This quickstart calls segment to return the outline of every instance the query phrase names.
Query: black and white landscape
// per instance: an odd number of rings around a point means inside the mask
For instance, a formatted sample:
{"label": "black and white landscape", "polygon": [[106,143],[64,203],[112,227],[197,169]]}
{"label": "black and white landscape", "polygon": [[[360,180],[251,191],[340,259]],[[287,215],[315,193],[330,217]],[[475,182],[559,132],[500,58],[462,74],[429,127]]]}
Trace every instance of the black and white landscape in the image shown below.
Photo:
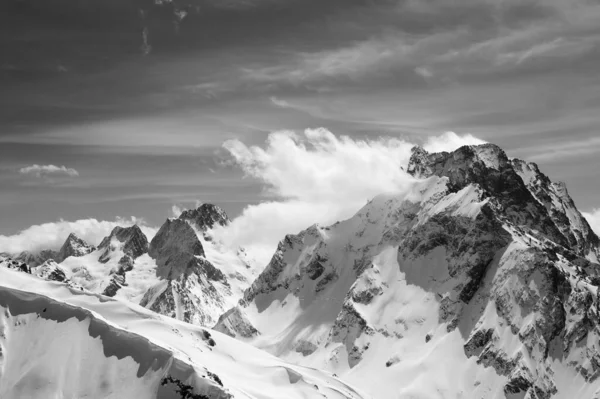
{"label": "black and white landscape", "polygon": [[303,0],[8,0],[0,4],[0,332],[0,399],[128,399],[545,399],[600,399],[600,157],[600,80],[600,3],[586,0],[448,2]]}

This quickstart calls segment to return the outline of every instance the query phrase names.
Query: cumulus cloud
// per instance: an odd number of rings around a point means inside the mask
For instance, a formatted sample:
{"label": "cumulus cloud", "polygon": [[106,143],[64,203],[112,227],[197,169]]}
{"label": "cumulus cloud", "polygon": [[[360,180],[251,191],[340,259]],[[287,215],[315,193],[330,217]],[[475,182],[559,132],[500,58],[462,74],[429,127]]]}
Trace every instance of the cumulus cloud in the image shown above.
{"label": "cumulus cloud", "polygon": [[34,176],[38,178],[41,178],[49,176],[63,176],[74,177],[79,176],[79,172],[72,168],[68,168],[65,166],[58,166],[50,164],[48,165],[42,165],[35,164],[19,169],[19,174]]}
{"label": "cumulus cloud", "polygon": [[590,225],[590,226],[595,233],[600,236],[600,209],[593,209],[592,212],[582,212],[582,214],[586,219]]}
{"label": "cumulus cloud", "polygon": [[[258,251],[264,251],[265,261],[272,252],[277,242],[289,233],[296,233],[314,223],[327,224],[350,217],[371,198],[382,193],[401,193],[407,191],[414,179],[403,170],[410,157],[410,150],[416,144],[395,138],[381,138],[374,140],[355,140],[346,136],[336,136],[327,129],[307,129],[301,134],[290,131],[281,131],[270,134],[264,147],[246,145],[237,139],[224,142],[224,147],[246,174],[262,181],[272,200],[246,207],[240,216],[234,219],[228,227],[215,229],[215,235],[230,245],[239,245]],[[484,143],[470,135],[460,136],[450,132],[428,140],[423,145],[428,151],[453,150],[463,145]]]}
{"label": "cumulus cloud", "polygon": [[89,243],[94,245],[98,245],[104,237],[108,236],[114,227],[119,226],[130,226],[137,223],[150,241],[156,233],[157,229],[146,225],[143,220],[132,217],[130,218],[118,218],[114,221],[101,221],[94,219],[82,219],[74,221],[59,220],[58,222],[54,222],[31,226],[14,235],[8,236],[0,235],[0,252],[4,252],[15,254],[25,251],[36,253],[45,249],[49,249],[56,250],[60,248],[70,233],[74,233]]}

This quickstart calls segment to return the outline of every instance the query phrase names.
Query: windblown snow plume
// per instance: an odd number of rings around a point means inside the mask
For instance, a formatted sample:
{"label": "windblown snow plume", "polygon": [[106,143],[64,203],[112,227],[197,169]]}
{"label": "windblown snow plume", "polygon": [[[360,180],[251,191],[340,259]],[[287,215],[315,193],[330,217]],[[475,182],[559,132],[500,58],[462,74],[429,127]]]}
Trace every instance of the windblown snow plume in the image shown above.
{"label": "windblown snow plume", "polygon": [[[402,169],[410,157],[410,149],[416,144],[395,138],[380,138],[373,140],[355,140],[347,136],[337,136],[323,128],[305,130],[302,135],[291,131],[281,131],[270,134],[264,147],[246,145],[237,139],[224,142],[224,147],[233,157],[235,161],[248,175],[264,182],[267,192],[273,196],[272,200],[249,206],[226,228],[217,228],[215,234],[231,245],[240,245],[270,255],[280,238],[289,232],[297,232],[306,227],[307,220],[326,224],[349,217],[367,201],[378,194],[404,192],[415,179]],[[440,136],[429,138],[424,145],[426,149],[436,152],[442,150],[451,151],[464,145],[484,143],[471,135],[459,136],[451,131]]]}

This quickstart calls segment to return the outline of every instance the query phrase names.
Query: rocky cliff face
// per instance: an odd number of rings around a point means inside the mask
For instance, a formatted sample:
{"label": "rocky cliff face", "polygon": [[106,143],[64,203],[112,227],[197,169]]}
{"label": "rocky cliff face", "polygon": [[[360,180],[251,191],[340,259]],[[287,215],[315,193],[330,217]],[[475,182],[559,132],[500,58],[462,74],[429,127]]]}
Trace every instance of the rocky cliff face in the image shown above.
{"label": "rocky cliff face", "polygon": [[226,276],[206,259],[203,247],[193,228],[185,221],[181,219],[168,219],[164,224],[150,243],[149,254],[156,262],[157,267],[156,273],[160,280],[155,286],[151,287],[145,295],[140,304],[156,312],[188,322],[203,325],[213,325],[219,315],[225,310],[226,302],[224,297],[230,295],[231,291]]}
{"label": "rocky cliff face", "polygon": [[[349,220],[327,227],[313,226],[297,235],[288,235],[281,243],[266,269],[245,293],[240,305],[220,318],[217,329],[305,365],[325,367],[350,379],[359,374],[366,381],[357,385],[380,397],[412,396],[420,379],[430,380],[432,398],[439,391],[470,397],[514,397],[539,398],[585,396],[600,388],[599,333],[597,304],[600,267],[597,263],[598,239],[576,208],[563,185],[553,183],[532,164],[510,159],[498,146],[488,145],[462,147],[451,153],[430,154],[418,147],[414,149],[407,171],[420,179],[409,193],[377,197]],[[452,385],[430,379],[431,374],[456,372]]]}
{"label": "rocky cliff face", "polygon": [[217,206],[212,204],[202,204],[199,208],[193,209],[183,211],[179,217],[180,220],[184,220],[191,223],[199,230],[204,232],[207,230],[212,228],[217,225],[224,226],[228,224],[230,220],[224,210]]}
{"label": "rocky cliff face", "polygon": [[99,258],[99,262],[106,263],[117,252],[118,256],[127,255],[134,259],[140,256],[148,251],[148,241],[145,235],[137,225],[129,227],[122,227],[118,226],[113,229],[110,235],[104,238],[98,247],[102,252]]}
{"label": "rocky cliff face", "polygon": [[94,251],[95,247],[89,244],[79,237],[72,232],[67,238],[65,242],[62,247],[58,251],[55,258],[52,258],[58,263],[60,263],[70,256],[79,257],[86,255]]}

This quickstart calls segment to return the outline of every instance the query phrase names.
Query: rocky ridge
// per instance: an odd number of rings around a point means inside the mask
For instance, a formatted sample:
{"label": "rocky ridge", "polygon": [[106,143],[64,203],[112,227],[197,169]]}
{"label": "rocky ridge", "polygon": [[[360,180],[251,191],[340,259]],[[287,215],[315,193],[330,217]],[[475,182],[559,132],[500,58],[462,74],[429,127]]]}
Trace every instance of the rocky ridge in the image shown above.
{"label": "rocky ridge", "polygon": [[[498,146],[487,145],[461,147],[452,153],[428,153],[420,147],[414,148],[407,171],[419,179],[409,194],[378,196],[349,220],[327,227],[315,226],[281,241],[273,258],[236,307],[221,318],[216,329],[304,365],[323,367],[340,374],[370,376],[392,387],[414,371],[399,360],[419,347],[419,355],[461,347],[465,361],[456,356],[456,369],[470,367],[463,375],[478,371],[488,377],[462,390],[472,397],[492,391],[496,394],[532,398],[566,397],[584,384],[591,392],[600,387],[597,377],[600,373],[598,311],[598,238],[578,211],[563,185],[553,183],[533,164],[509,158]],[[429,375],[438,367],[430,356],[421,358],[422,365],[430,364]],[[407,379],[403,392],[409,393],[413,382]],[[380,371],[376,364],[388,365]]]}

